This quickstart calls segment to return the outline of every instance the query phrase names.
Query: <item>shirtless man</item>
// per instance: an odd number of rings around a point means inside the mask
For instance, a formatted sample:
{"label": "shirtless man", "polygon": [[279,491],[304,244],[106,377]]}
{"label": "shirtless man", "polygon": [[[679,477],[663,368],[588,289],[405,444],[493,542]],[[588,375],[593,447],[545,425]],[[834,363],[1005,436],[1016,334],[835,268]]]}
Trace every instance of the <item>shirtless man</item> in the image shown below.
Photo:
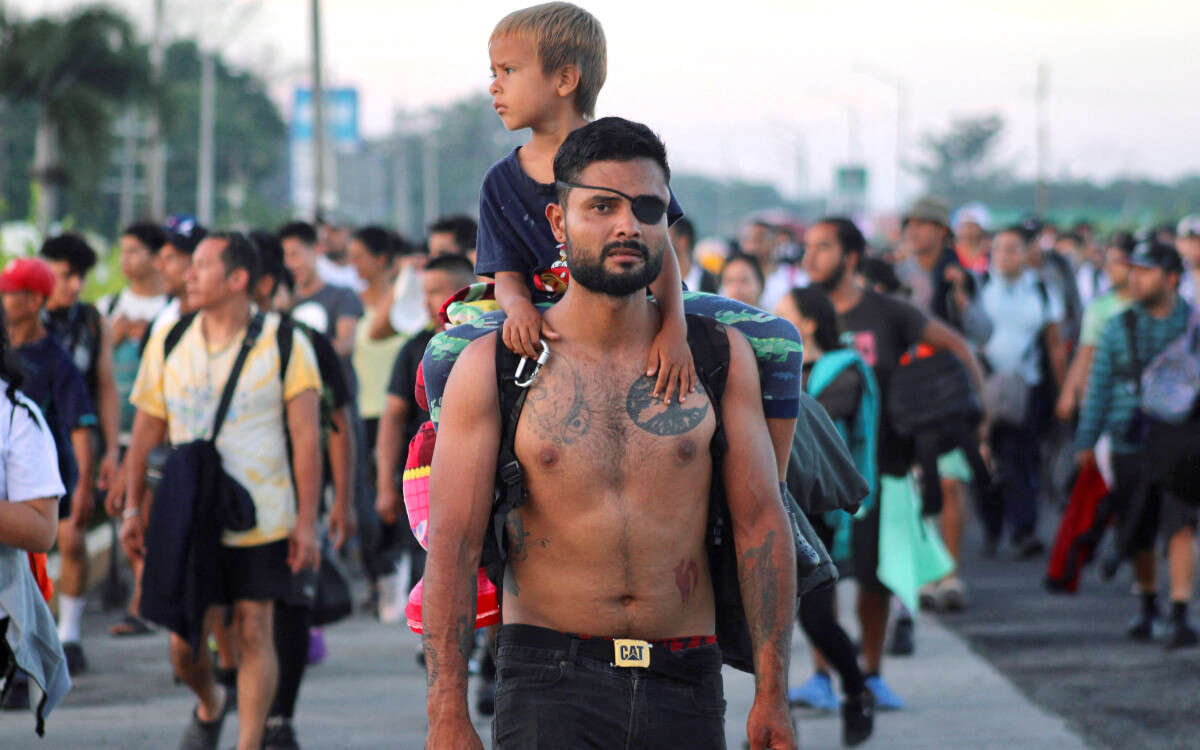
{"label": "shirtless man", "polygon": [[[516,432],[515,449],[525,473],[527,499],[507,518],[508,552],[498,649],[498,681],[494,734],[496,747],[724,747],[724,703],[705,539],[715,413],[702,388],[668,405],[650,398],[654,382],[644,374],[647,353],[661,322],[659,310],[644,292],[670,250],[665,217],[669,176],[664,146],[647,127],[616,118],[603,118],[568,135],[553,164],[560,202],[547,207],[547,218],[565,250],[573,279],[566,293],[545,315],[556,334],[550,358],[528,395]],[[430,547],[425,581],[424,612],[430,748],[480,748],[466,702],[467,662],[473,643],[476,571],[493,496],[500,431],[493,334],[467,346],[447,385],[431,479]],[[755,357],[746,339],[727,327],[732,356],[720,414],[730,449],[722,462],[743,597],[754,648],[756,693],[747,728],[752,748],[794,748],[794,735],[786,705],[786,682],[795,594],[795,552],[779,493],[775,460],[763,415]]]}

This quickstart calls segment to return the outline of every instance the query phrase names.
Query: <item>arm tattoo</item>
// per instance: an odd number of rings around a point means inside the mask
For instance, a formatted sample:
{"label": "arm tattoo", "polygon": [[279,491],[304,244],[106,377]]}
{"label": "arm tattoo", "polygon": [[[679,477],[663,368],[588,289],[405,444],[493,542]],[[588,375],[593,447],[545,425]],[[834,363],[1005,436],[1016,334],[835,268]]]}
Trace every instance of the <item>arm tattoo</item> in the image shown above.
{"label": "arm tattoo", "polygon": [[468,616],[464,615],[458,618],[456,625],[456,641],[459,654],[463,660],[464,668],[469,660],[475,644],[474,629]]}
{"label": "arm tattoo", "polygon": [[776,636],[779,607],[779,593],[778,589],[779,571],[772,554],[775,540],[775,530],[769,530],[761,546],[749,549],[742,555],[739,571],[740,584],[747,611],[747,619],[757,648]]}
{"label": "arm tattoo", "polygon": [[683,434],[693,429],[703,421],[709,409],[708,400],[696,407],[684,407],[677,400],[666,406],[651,396],[656,382],[654,378],[642,376],[636,379],[629,389],[626,399],[626,410],[629,417],[638,427],[645,431],[658,436],[673,436]]}
{"label": "arm tattoo", "polygon": [[439,655],[428,630],[424,630],[422,637],[427,669],[427,686],[430,688],[434,687],[438,680],[439,676]]}

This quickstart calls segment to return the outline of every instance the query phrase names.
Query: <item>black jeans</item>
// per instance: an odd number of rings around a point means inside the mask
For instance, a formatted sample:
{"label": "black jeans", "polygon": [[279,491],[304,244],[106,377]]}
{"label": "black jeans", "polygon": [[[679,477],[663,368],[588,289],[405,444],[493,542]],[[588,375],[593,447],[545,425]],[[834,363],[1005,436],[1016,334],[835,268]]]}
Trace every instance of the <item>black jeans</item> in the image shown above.
{"label": "black jeans", "polygon": [[602,643],[611,648],[611,640],[574,638],[558,632],[524,625],[503,625],[498,636],[496,711],[493,723],[493,747],[498,750],[580,748],[615,750],[622,748],[653,748],[724,749],[724,704],[720,649],[715,644],[670,653],[660,646],[654,646],[655,659],[664,656],[666,671],[652,660],[650,668],[612,666],[613,657],[601,657]]}

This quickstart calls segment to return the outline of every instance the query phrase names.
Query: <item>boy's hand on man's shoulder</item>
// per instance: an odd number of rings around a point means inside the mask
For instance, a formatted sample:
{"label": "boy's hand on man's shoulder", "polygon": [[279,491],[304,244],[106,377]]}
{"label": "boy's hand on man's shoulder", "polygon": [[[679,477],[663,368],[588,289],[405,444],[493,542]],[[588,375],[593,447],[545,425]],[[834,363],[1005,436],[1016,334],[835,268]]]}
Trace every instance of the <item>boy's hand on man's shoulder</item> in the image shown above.
{"label": "boy's hand on man's shoulder", "polygon": [[647,363],[647,377],[658,375],[652,397],[662,397],[665,404],[669,404],[677,393],[679,402],[684,402],[688,394],[695,392],[697,378],[693,356],[687,340],[686,326],[673,321],[665,321],[652,343]]}
{"label": "boy's hand on man's shoulder", "polygon": [[504,345],[516,354],[535,359],[541,354],[540,339],[554,340],[560,337],[545,322],[540,312],[531,302],[522,300],[510,306],[501,332]]}

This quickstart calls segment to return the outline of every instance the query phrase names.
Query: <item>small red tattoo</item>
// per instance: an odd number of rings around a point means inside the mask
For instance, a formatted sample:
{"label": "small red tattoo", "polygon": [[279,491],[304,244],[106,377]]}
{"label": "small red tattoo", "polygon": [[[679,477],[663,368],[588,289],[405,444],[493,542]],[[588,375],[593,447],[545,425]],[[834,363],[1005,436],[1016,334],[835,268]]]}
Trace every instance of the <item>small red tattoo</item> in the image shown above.
{"label": "small red tattoo", "polygon": [[681,594],[682,602],[686,605],[690,597],[695,590],[698,583],[699,573],[697,565],[694,560],[681,560],[674,569],[676,584]]}

